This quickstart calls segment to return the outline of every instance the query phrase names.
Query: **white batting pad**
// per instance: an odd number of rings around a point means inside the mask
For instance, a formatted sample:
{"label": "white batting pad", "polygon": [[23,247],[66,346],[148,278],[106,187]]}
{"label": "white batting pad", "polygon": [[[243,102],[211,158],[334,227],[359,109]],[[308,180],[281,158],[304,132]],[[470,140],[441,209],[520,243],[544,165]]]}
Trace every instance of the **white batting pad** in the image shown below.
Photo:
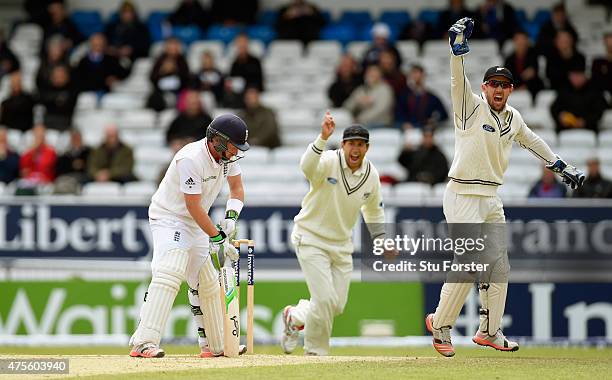
{"label": "white batting pad", "polygon": [[456,320],[462,308],[469,293],[473,286],[473,283],[465,282],[467,283],[444,283],[440,295],[440,300],[435,312],[433,320],[433,327],[438,329],[444,326],[448,326],[453,327]]}
{"label": "white batting pad", "polygon": [[130,345],[138,345],[146,342],[150,342],[159,345],[162,331],[163,331],[174,301],[184,278],[188,259],[188,252],[183,249],[173,249],[164,253],[157,262],[153,270],[153,276],[150,284],[148,288],[146,299],[141,309],[140,316],[140,321],[137,329],[130,341]]}
{"label": "white batting pad", "polygon": [[204,323],[206,327],[206,334],[208,343],[210,350],[213,354],[218,355],[223,352],[223,311],[220,296],[220,286],[218,274],[214,267],[209,257],[201,268],[199,274],[199,280],[198,295]]}
{"label": "white batting pad", "polygon": [[497,283],[479,284],[479,293],[481,305],[480,314],[480,323],[479,330],[491,336],[495,335],[501,326],[502,318],[504,313],[508,286],[507,282],[503,283]]}

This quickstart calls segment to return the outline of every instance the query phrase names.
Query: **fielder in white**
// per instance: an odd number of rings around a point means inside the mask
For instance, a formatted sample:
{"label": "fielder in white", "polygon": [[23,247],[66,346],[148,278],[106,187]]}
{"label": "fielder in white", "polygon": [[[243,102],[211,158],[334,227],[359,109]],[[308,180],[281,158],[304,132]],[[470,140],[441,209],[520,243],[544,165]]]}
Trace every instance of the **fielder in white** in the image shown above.
{"label": "fielder in white", "polygon": [[305,328],[304,349],[306,355],[327,355],[334,317],[342,313],[346,304],[353,265],[352,257],[353,247],[351,239],[352,232],[361,212],[373,238],[380,238],[384,233],[384,213],[381,195],[379,175],[374,166],[365,157],[369,147],[369,133],[363,126],[353,125],[344,130],[341,149],[324,151],[327,140],[334,132],[335,122],[328,111],[321,125],[321,132],[317,139],[309,145],[301,159],[301,169],[310,184],[310,190],[303,200],[300,212],[294,219],[292,238],[298,260],[305,277],[310,295],[310,300],[300,300],[296,306],[287,306],[284,310],[285,329],[281,338],[281,345],[285,353],[292,353],[298,344],[299,331]]}
{"label": "fielder in white", "polygon": [[[186,145],[175,155],[158,189],[153,196],[149,210],[149,216],[153,242],[152,277],[140,314],[140,319],[137,329],[130,340],[132,357],[163,357],[165,353],[159,345],[169,314],[182,282],[186,279],[190,289],[189,298],[198,329],[202,357],[217,356],[223,354],[223,311],[219,295],[220,289],[217,270],[213,264],[212,256],[217,264],[225,257],[236,261],[238,253],[229,241],[235,233],[236,221],[243,206],[244,192],[239,164],[235,162],[249,147],[247,140],[248,133],[246,124],[238,116],[227,114],[215,118],[207,128],[206,138]],[[226,218],[216,226],[208,215],[209,209],[217,197],[225,181],[229,184],[230,194],[226,209]]]}
{"label": "fielder in white", "polygon": [[[464,223],[481,224],[485,235],[489,233],[487,240],[498,259],[492,267],[495,280],[490,282],[480,280],[479,287],[481,305],[479,330],[473,338],[474,343],[484,346],[489,346],[502,351],[515,351],[519,348],[517,343],[508,340],[500,329],[504,312],[510,267],[508,263],[503,205],[497,194],[497,188],[502,185],[504,173],[507,167],[513,141],[528,150],[545,163],[546,167],[560,175],[565,183],[574,188],[581,186],[584,180],[584,174],[555,155],[546,143],[529,129],[518,111],[506,103],[513,90],[513,77],[511,72],[503,67],[495,66],[488,69],[484,76],[480,95],[474,94],[465,73],[465,56],[469,51],[468,41],[474,26],[472,19],[464,18],[455,23],[449,30],[451,77],[451,94],[454,114],[455,136],[455,154],[449,173],[450,180],[444,194],[443,209],[447,223]],[[474,283],[467,281],[451,281],[447,280],[441,291],[439,304],[434,314],[429,314],[426,319],[426,326],[433,336],[433,346],[442,355],[451,357],[455,354],[449,334]]]}

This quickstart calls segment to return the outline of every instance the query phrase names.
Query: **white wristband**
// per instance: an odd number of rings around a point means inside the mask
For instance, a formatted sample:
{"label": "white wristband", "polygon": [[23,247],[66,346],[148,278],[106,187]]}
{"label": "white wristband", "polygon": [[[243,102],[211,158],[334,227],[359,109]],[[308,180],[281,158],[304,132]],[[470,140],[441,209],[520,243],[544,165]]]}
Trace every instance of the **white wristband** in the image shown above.
{"label": "white wristband", "polygon": [[237,199],[229,199],[226,204],[226,212],[229,210],[233,210],[240,214],[243,207],[244,207],[244,203],[241,200]]}

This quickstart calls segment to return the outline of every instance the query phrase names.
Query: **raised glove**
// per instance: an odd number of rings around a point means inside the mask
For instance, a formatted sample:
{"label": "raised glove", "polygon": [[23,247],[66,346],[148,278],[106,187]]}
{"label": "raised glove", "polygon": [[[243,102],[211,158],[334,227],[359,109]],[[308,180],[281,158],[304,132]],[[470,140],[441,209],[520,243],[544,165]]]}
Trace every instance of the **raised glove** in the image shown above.
{"label": "raised glove", "polygon": [[226,233],[230,240],[235,240],[237,233],[237,227],[238,213],[234,210],[227,210],[225,215],[225,219],[220,222],[219,225],[224,232]]}
{"label": "raised glove", "polygon": [[219,229],[219,234],[210,238],[210,253],[212,261],[216,269],[220,269],[224,264],[226,258],[234,261],[238,260],[239,256],[237,251],[230,241],[227,237],[226,233],[221,229]]}
{"label": "raised glove", "polygon": [[448,30],[449,40],[452,52],[456,56],[460,56],[469,53],[468,39],[471,35],[473,30],[474,22],[471,18],[466,17],[459,20],[452,25]]}
{"label": "raised glove", "polygon": [[583,185],[585,178],[584,173],[573,166],[568,164],[561,159],[557,156],[558,160],[549,165],[546,165],[546,168],[556,173],[561,177],[563,182],[565,183],[573,189],[575,189]]}

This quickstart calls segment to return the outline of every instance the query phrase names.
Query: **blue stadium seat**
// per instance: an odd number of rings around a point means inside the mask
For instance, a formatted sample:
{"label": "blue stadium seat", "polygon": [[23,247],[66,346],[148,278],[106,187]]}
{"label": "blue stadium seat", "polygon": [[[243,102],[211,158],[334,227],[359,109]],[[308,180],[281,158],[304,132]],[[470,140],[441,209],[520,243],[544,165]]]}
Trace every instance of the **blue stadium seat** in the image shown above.
{"label": "blue stadium seat", "polygon": [[236,26],[224,26],[219,24],[215,24],[208,28],[207,39],[215,40],[219,40],[227,44],[231,42],[242,30],[242,27]]}
{"label": "blue stadium seat", "polygon": [[162,26],[169,14],[169,12],[158,11],[154,11],[149,14],[147,21],[147,25],[153,42],[161,41],[166,37]]}
{"label": "blue stadium seat", "polygon": [[335,25],[328,25],[322,29],[320,35],[320,39],[325,40],[336,40],[343,44],[343,45],[348,43],[357,39],[358,36],[354,27],[350,25],[346,24],[337,24]]}
{"label": "blue stadium seat", "polygon": [[320,10],[320,12],[325,22],[325,25],[328,25],[332,23],[333,21],[332,15],[330,11],[328,10]]}
{"label": "blue stadium seat", "polygon": [[264,11],[260,12],[257,18],[257,22],[259,25],[263,25],[271,27],[275,27],[274,26],[278,17],[278,11],[276,10],[262,10]]}
{"label": "blue stadium seat", "polygon": [[103,30],[103,24],[101,16],[98,11],[76,11],[71,14],[71,19],[76,25],[79,30],[84,36],[88,37],[95,33],[102,32]]}
{"label": "blue stadium seat", "polygon": [[362,11],[344,11],[341,15],[338,24],[344,24],[351,25],[357,28],[363,27],[365,25],[369,25],[373,23],[373,21],[369,11],[364,10]]}
{"label": "blue stadium seat", "polygon": [[428,24],[433,26],[437,26],[439,18],[440,11],[438,10],[428,9],[424,9],[419,13],[418,18],[421,21]]}
{"label": "blue stadium seat", "polygon": [[526,13],[524,9],[516,9],[515,12],[515,16],[517,21],[521,26],[528,22],[527,14]]}
{"label": "blue stadium seat", "polygon": [[383,11],[378,20],[380,22],[386,23],[387,25],[394,26],[401,30],[405,26],[410,23],[411,19],[410,14],[405,11]]}
{"label": "blue stadium seat", "polygon": [[185,46],[189,46],[193,42],[201,39],[203,35],[202,31],[199,27],[194,25],[190,25],[186,26],[181,25],[179,26],[172,26],[172,35],[180,40]]}
{"label": "blue stadium seat", "polygon": [[534,23],[539,27],[540,27],[551,18],[551,14],[549,10],[545,9],[539,9],[535,14],[533,19],[533,23]]}
{"label": "blue stadium seat", "polygon": [[540,25],[534,22],[527,22],[526,24],[522,25],[522,27],[528,34],[531,40],[532,41],[536,41],[538,37],[540,29]]}
{"label": "blue stadium seat", "polygon": [[262,41],[266,45],[270,42],[276,38],[276,32],[272,26],[262,25],[254,25],[256,26],[251,26],[247,28],[247,33],[249,38]]}

